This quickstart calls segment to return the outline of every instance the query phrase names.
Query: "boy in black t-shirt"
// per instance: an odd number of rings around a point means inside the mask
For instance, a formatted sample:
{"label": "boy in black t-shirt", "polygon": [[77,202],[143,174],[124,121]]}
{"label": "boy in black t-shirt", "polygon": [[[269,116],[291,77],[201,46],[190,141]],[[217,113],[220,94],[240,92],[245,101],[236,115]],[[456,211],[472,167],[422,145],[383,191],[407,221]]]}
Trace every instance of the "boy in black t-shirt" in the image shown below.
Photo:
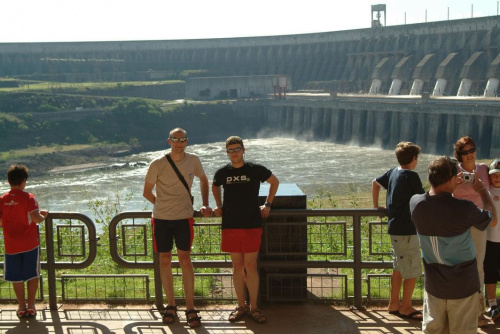
{"label": "boy in black t-shirt", "polygon": [[[389,218],[388,225],[388,231],[393,249],[394,264],[391,279],[391,289],[388,309],[389,313],[416,320],[422,320],[422,313],[414,308],[411,303],[412,296],[417,279],[422,273],[421,269],[420,250],[415,228],[411,220],[409,201],[413,195],[425,193],[421,181],[417,173],[413,171],[417,166],[420,147],[410,142],[401,142],[397,146],[395,151],[399,166],[391,169],[372,181],[372,196],[374,208],[386,209]],[[387,190],[386,204],[387,208],[379,206],[379,194],[382,187]],[[403,285],[403,292],[401,305],[399,299],[401,285]]]}
{"label": "boy in black t-shirt", "polygon": [[[213,195],[217,205],[214,211],[217,216],[222,216],[222,251],[230,253],[233,267],[233,282],[238,301],[238,307],[229,315],[229,322],[236,322],[246,315],[258,323],[266,323],[266,317],[257,307],[259,280],[257,265],[258,252],[260,248],[262,231],[262,219],[268,217],[271,205],[278,188],[279,182],[269,169],[259,164],[245,162],[243,157],[245,150],[242,139],[236,136],[231,136],[226,141],[226,151],[231,163],[221,168],[215,173],[212,188]],[[259,189],[262,182],[270,183],[269,192],[264,205],[259,206]],[[249,293],[250,305],[245,305],[245,286]],[[221,193],[221,185],[224,189],[223,203]]]}

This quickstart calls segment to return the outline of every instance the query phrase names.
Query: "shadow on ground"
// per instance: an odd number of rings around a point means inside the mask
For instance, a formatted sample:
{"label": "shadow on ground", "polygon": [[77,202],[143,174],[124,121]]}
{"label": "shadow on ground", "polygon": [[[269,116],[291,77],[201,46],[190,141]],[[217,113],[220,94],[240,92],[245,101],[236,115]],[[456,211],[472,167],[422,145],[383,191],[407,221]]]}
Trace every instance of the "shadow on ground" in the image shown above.
{"label": "shadow on ground", "polygon": [[[183,309],[179,313],[179,317],[175,323],[169,326],[163,325],[158,311],[147,306],[125,306],[113,307],[105,305],[64,305],[54,311],[46,309],[39,310],[36,319],[17,319],[14,305],[4,306],[0,315],[0,334],[134,334],[209,333],[213,334],[217,333],[248,334],[252,333],[265,334],[286,333],[284,334],[307,333],[321,334],[326,333],[360,333],[364,334],[387,333],[421,333],[421,323],[400,318],[385,311],[375,309],[360,311],[320,304],[275,304],[266,304],[263,309],[269,321],[263,325],[254,323],[249,317],[237,323],[230,323],[226,320],[233,307],[226,305],[211,305],[200,308],[203,324],[200,328],[190,329],[187,325]],[[478,331],[478,333],[500,333],[500,324],[491,324],[487,329]]]}

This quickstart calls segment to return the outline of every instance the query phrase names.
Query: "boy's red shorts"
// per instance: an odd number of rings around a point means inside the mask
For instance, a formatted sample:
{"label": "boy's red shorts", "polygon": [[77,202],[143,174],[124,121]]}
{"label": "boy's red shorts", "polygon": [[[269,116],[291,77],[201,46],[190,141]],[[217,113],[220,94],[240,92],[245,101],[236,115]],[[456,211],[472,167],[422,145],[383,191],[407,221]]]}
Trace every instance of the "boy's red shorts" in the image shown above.
{"label": "boy's red shorts", "polygon": [[223,252],[236,253],[249,253],[258,252],[260,249],[262,233],[262,228],[255,228],[253,229],[222,229],[222,236],[221,249]]}

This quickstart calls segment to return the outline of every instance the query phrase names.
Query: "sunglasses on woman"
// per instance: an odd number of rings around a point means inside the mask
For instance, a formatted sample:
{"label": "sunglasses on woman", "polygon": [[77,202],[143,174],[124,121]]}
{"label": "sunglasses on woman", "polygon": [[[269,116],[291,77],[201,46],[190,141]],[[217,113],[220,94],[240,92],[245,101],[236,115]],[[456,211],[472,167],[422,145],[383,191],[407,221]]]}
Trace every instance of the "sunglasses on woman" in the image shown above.
{"label": "sunglasses on woman", "polygon": [[475,152],[476,152],[476,148],[474,147],[468,150],[466,150],[460,151],[460,154],[463,155],[471,154]]}

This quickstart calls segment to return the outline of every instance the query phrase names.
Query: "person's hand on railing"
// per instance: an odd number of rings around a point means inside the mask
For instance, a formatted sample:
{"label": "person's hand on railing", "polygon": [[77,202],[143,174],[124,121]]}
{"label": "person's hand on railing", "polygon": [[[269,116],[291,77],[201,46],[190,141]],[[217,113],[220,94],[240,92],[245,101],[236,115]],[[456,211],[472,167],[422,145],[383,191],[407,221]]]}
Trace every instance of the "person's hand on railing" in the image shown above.
{"label": "person's hand on railing", "polygon": [[212,212],[213,212],[211,207],[209,206],[202,206],[200,209],[200,213],[205,217],[207,218],[212,216]]}

